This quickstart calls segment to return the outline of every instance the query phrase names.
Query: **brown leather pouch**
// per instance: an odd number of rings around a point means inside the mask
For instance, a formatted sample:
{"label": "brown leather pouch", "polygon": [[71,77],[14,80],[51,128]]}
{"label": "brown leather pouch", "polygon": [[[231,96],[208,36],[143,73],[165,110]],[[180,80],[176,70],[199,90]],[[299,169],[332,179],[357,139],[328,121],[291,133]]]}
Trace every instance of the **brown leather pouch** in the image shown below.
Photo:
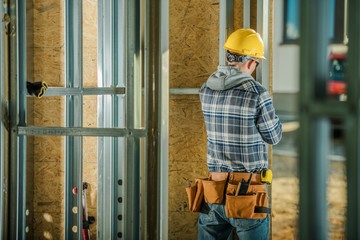
{"label": "brown leather pouch", "polygon": [[209,180],[218,181],[227,180],[229,175],[229,173],[227,172],[209,172]]}
{"label": "brown leather pouch", "polygon": [[204,190],[202,182],[204,180],[200,179],[195,179],[195,185],[186,188],[187,196],[188,196],[189,210],[193,212],[200,212],[201,209],[203,204],[204,196]]}
{"label": "brown leather pouch", "polygon": [[238,186],[238,182],[234,181],[230,181],[227,186],[226,193],[226,205],[225,203],[226,216],[230,218],[240,218],[261,219],[266,217],[267,213],[259,212],[256,209],[267,208],[268,205],[266,189],[266,185],[262,184],[251,184],[249,187],[246,195],[241,195],[235,196]]}
{"label": "brown leather pouch", "polygon": [[224,196],[225,192],[226,180],[216,181],[207,180],[203,180],[204,194],[204,198],[206,203],[217,204],[223,204],[224,202]]}
{"label": "brown leather pouch", "polygon": [[236,193],[238,187],[238,183],[236,182],[228,182],[228,184],[226,190],[226,195],[233,195],[233,197]]}
{"label": "brown leather pouch", "polygon": [[249,195],[243,195],[237,196],[227,195],[226,198],[226,203],[225,207],[226,215],[229,218],[253,218],[256,202],[256,194],[253,194]]}

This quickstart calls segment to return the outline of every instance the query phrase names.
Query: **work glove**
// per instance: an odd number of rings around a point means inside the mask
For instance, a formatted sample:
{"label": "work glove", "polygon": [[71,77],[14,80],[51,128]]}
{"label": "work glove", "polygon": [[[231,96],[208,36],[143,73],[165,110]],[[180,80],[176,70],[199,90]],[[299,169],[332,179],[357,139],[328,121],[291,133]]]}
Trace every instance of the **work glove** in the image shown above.
{"label": "work glove", "polygon": [[44,94],[47,89],[48,89],[48,85],[45,81],[39,82],[28,82],[27,80],[27,90],[29,94],[29,95],[39,97],[37,98],[41,98]]}

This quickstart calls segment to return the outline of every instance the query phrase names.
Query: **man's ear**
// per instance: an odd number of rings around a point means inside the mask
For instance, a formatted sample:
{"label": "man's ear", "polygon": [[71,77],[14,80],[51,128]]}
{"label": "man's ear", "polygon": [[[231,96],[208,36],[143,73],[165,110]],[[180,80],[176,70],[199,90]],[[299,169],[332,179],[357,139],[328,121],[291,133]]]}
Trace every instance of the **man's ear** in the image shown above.
{"label": "man's ear", "polygon": [[246,68],[250,70],[251,68],[252,60],[250,60],[246,62]]}

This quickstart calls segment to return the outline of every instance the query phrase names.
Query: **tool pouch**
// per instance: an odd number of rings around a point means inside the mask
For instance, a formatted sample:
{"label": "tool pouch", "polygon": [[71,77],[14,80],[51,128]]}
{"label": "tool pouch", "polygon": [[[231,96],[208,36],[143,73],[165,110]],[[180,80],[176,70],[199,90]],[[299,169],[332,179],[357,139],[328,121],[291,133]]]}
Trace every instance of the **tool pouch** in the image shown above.
{"label": "tool pouch", "polygon": [[206,203],[217,204],[223,204],[224,202],[224,196],[225,190],[226,180],[215,181],[211,180],[203,180],[204,194],[204,198]]}
{"label": "tool pouch", "polygon": [[234,196],[238,185],[234,182],[229,182],[226,192],[226,202],[225,206],[226,216],[229,218],[239,218],[256,219],[260,219],[265,218],[269,210],[267,207],[267,199],[266,186],[262,184],[256,185],[250,185],[248,191],[246,195],[242,195]]}
{"label": "tool pouch", "polygon": [[205,180],[203,180],[204,192],[204,198],[206,203],[217,204],[224,204],[225,196],[225,190],[227,181],[229,174],[228,172],[210,172],[209,174],[209,178]]}
{"label": "tool pouch", "polygon": [[188,196],[189,210],[193,212],[200,212],[201,209],[203,204],[204,196],[204,190],[202,181],[204,181],[201,179],[195,179],[195,185],[186,188],[187,196]]}
{"label": "tool pouch", "polygon": [[253,218],[255,208],[256,200],[256,195],[252,194],[253,195],[242,195],[238,196],[226,195],[226,202],[225,206],[226,216],[229,218]]}

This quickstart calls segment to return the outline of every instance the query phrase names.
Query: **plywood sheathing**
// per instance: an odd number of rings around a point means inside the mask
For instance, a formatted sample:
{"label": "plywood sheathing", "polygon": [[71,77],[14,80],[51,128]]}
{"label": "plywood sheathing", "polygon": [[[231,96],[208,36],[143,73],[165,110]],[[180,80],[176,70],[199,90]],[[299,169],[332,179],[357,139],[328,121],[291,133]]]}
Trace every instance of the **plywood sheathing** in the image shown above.
{"label": "plywood sheathing", "polygon": [[201,108],[198,96],[171,96],[170,101],[170,110],[169,155],[169,239],[195,239],[197,235],[197,225],[196,225],[198,214],[189,212],[188,208],[187,197],[185,192],[186,182],[183,178],[188,178],[194,183],[195,178],[207,176],[206,155],[206,137]]}
{"label": "plywood sheathing", "polygon": [[243,4],[244,4],[243,0],[233,0],[233,7],[234,20],[233,24],[234,30],[241,28],[243,28],[243,11],[244,13]]}
{"label": "plywood sheathing", "polygon": [[[189,211],[185,190],[186,184],[183,177],[190,179],[194,182],[194,178],[207,176],[206,153],[206,136],[199,95],[170,95],[169,116],[169,228],[169,239],[197,239],[197,222],[198,214]],[[207,79],[210,74],[216,70],[218,64],[219,38],[219,1],[200,0],[196,1],[169,1],[169,21],[170,81],[170,88],[199,88]]]}
{"label": "plywood sheathing", "polygon": [[173,1],[169,2],[169,37],[170,59],[170,88],[193,88],[200,87],[203,82],[216,67],[218,60],[219,23],[219,1],[213,1],[205,0],[193,1],[189,0],[185,1]]}
{"label": "plywood sheathing", "polygon": [[64,142],[63,137],[34,137],[34,187],[33,191],[34,195],[34,214],[32,214],[34,225],[34,239],[59,239],[63,238],[63,231],[58,231],[63,228],[63,220],[62,222],[64,211],[64,191],[64,168],[63,157]]}
{"label": "plywood sheathing", "polygon": [[97,78],[97,50],[98,38],[97,40],[98,32],[98,12],[97,14],[98,9],[97,7],[98,1],[94,0],[84,0],[83,3],[83,55],[84,59],[83,64],[83,83],[84,87],[98,87]]}

